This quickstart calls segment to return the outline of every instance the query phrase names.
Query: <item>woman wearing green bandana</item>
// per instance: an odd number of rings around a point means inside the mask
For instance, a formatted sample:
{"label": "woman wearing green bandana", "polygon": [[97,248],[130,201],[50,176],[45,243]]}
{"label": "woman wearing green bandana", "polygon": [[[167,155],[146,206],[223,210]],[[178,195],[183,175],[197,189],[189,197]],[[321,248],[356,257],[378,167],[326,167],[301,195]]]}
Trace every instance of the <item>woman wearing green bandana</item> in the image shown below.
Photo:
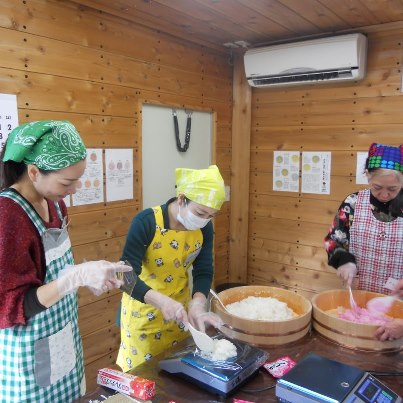
{"label": "woman wearing green bandana", "polygon": [[[213,226],[210,219],[217,215],[225,199],[224,182],[217,167],[211,166],[206,169],[176,169],[176,197],[169,200],[164,204],[140,212],[133,220],[127,236],[122,258],[129,261],[136,272],[138,279],[131,294],[123,293],[121,315],[121,344],[117,362],[125,372],[131,369],[187,337],[186,324],[189,322],[201,331],[205,331],[206,325],[220,326],[221,320],[217,315],[206,311],[206,302],[213,279]],[[188,274],[191,270],[192,275],[190,280]]]}
{"label": "woman wearing green bandana", "polygon": [[85,392],[85,383],[82,348],[77,319],[77,304],[76,291],[81,285],[90,288],[96,295],[122,285],[115,272],[130,271],[129,267],[120,264],[103,261],[74,264],[67,228],[67,210],[62,198],[75,192],[78,180],[82,175],[86,165],[86,149],[75,127],[70,122],[50,120],[23,124],[12,131],[1,154],[0,163],[0,301],[0,402],[72,402]]}

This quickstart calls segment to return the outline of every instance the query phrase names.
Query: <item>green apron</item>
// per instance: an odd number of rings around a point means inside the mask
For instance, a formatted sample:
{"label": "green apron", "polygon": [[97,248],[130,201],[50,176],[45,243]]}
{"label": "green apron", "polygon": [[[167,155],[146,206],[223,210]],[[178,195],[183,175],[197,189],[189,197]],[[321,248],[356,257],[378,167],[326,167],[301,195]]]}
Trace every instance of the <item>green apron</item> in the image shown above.
{"label": "green apron", "polygon": [[[153,208],[156,222],[156,229],[154,237],[144,256],[140,278],[153,289],[183,304],[186,309],[190,296],[188,274],[188,270],[200,252],[202,246],[203,238],[201,230],[189,231],[181,231],[165,229],[162,211],[160,206]],[[118,356],[117,364],[126,372],[188,336],[182,323],[178,324],[173,321],[165,322],[161,311],[151,305],[143,303],[132,298],[127,294],[123,292],[121,314],[121,343]]]}
{"label": "green apron", "polygon": [[[85,385],[82,348],[78,325],[78,311],[76,294],[69,294],[52,306],[29,319],[25,325],[16,325],[12,327],[0,330],[0,343],[2,350],[0,361],[0,402],[8,403],[13,402],[69,403],[80,397],[84,390]],[[70,240],[67,231],[66,218],[63,219],[59,206],[55,203],[59,216],[63,223],[60,229],[47,229],[38,214],[24,198],[16,192],[10,190],[6,190],[0,193],[0,197],[8,197],[20,205],[32,221],[41,237],[46,260],[46,271],[45,284],[57,279],[59,271],[69,264],[73,264],[73,259]],[[9,253],[18,253],[18,249]]]}

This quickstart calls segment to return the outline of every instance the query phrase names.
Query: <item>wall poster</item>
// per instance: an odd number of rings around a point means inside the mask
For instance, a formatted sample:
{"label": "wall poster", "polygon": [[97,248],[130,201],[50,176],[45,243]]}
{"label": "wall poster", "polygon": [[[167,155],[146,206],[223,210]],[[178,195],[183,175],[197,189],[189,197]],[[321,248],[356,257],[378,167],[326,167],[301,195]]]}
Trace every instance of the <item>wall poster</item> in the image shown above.
{"label": "wall poster", "polygon": [[66,207],[71,207],[71,196],[69,193],[69,195],[63,198],[64,204],[65,202]]}
{"label": "wall poster", "polygon": [[72,202],[74,206],[105,202],[104,201],[103,178],[103,170],[102,149],[87,149],[86,168],[83,175],[78,182],[77,191],[72,197]]}
{"label": "wall poster", "polygon": [[299,175],[300,151],[274,151],[273,166],[273,191],[278,191],[299,192]]}
{"label": "wall poster", "polygon": [[356,184],[368,184],[367,175],[366,177],[365,170],[365,164],[368,156],[368,152],[357,152],[356,176]]}
{"label": "wall poster", "polygon": [[331,152],[302,152],[302,186],[301,193],[330,194],[331,157]]}
{"label": "wall poster", "polygon": [[105,149],[106,185],[106,200],[107,202],[120,200],[133,199],[133,149]]}
{"label": "wall poster", "polygon": [[0,93],[0,152],[4,146],[9,134],[13,129],[19,125],[18,120],[18,116],[17,99],[16,95],[10,94],[4,94]]}

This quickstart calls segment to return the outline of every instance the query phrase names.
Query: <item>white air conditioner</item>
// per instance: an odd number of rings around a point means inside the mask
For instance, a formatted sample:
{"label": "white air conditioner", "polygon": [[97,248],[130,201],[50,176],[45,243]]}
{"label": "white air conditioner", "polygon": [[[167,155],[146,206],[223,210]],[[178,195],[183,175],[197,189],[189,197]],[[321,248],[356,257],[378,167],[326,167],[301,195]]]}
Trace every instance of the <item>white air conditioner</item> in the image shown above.
{"label": "white air conditioner", "polygon": [[350,34],[271,46],[247,50],[244,56],[244,61],[246,77],[251,86],[258,87],[274,86],[347,80],[360,80],[365,76],[366,68],[367,37],[361,33]]}

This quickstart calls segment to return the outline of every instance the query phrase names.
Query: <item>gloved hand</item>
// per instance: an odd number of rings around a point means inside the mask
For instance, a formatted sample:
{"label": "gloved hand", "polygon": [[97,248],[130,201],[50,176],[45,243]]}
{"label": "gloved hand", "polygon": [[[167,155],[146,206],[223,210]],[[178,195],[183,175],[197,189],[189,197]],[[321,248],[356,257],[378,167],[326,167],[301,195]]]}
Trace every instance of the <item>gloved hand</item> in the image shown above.
{"label": "gloved hand", "polygon": [[399,297],[403,297],[403,279],[400,279],[396,284],[393,291],[392,290],[392,295],[395,295]]}
{"label": "gloved hand", "polygon": [[187,313],[182,304],[167,296],[161,293],[151,289],[144,295],[144,301],[158,309],[162,312],[163,316],[166,321],[174,320],[178,323],[187,323],[188,321]]}
{"label": "gloved hand", "polygon": [[102,260],[98,261],[91,261],[75,265],[69,265],[60,271],[57,282],[59,293],[64,296],[76,291],[79,287],[84,286],[88,287],[95,295],[99,295],[111,289],[120,287],[123,282],[117,279],[116,274],[118,272],[127,272],[132,270],[132,268],[123,264],[122,262],[114,263]]}
{"label": "gloved hand", "polygon": [[393,340],[397,340],[398,339],[403,338],[403,319],[394,319],[394,320],[383,325],[378,328],[375,333],[375,338],[381,341]]}
{"label": "gloved hand", "polygon": [[357,268],[355,263],[349,262],[338,267],[337,271],[337,275],[349,286],[351,287],[353,280],[357,273]]}
{"label": "gloved hand", "polygon": [[188,315],[189,321],[193,327],[203,332],[207,331],[206,330],[206,323],[215,327],[216,328],[220,327],[223,323],[222,319],[216,314],[212,312],[208,312],[206,309],[206,302],[204,302],[200,299],[193,299],[189,304]]}

